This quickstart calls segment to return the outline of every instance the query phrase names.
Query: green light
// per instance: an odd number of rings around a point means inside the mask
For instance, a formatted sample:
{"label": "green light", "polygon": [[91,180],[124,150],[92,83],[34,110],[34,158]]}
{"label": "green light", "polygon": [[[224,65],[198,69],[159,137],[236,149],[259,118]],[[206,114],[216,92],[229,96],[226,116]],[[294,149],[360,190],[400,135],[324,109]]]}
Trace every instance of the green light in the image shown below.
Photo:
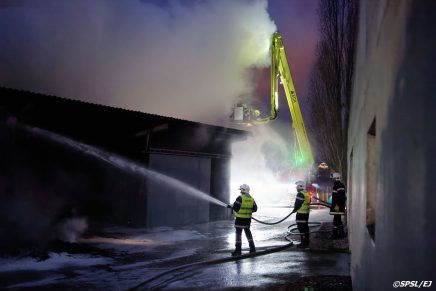
{"label": "green light", "polygon": [[307,161],[305,157],[300,153],[293,152],[293,154],[291,151],[291,160],[295,161],[294,162],[294,165],[298,167],[304,166]]}
{"label": "green light", "polygon": [[296,157],[295,158],[295,165],[301,167],[299,166],[303,166],[306,160],[305,159],[303,156],[298,156]]}
{"label": "green light", "polygon": [[296,159],[296,165],[300,165],[303,164],[304,160],[304,158],[302,157],[300,157]]}

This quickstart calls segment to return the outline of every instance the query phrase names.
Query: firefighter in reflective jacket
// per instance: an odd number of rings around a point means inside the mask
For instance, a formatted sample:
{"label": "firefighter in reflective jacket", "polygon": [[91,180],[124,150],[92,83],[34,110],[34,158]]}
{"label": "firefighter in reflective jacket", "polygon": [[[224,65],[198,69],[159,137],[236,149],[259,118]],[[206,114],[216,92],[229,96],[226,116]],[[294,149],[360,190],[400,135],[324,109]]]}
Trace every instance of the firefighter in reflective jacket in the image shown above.
{"label": "firefighter in reflective jacket", "polygon": [[339,173],[332,173],[331,178],[334,182],[332,194],[332,199],[330,211],[330,215],[334,215],[333,222],[333,232],[331,238],[336,239],[345,237],[344,226],[343,226],[341,217],[345,214],[346,197],[346,193],[345,186],[341,181],[341,177]]}
{"label": "firefighter in reflective jacket", "polygon": [[310,204],[310,197],[306,190],[306,186],[304,181],[296,181],[297,194],[292,213],[296,213],[296,219],[297,227],[301,235],[301,243],[299,246],[303,247],[308,246],[310,242],[308,220],[309,220]]}
{"label": "firefighter in reflective jacket", "polygon": [[232,256],[236,256],[241,255],[242,237],[242,230],[244,230],[247,239],[249,244],[250,249],[250,253],[254,253],[256,251],[255,246],[250,228],[252,213],[257,211],[257,206],[254,199],[249,195],[250,187],[246,184],[244,184],[239,187],[241,194],[235,201],[232,206],[228,204],[228,208],[232,208],[235,213],[235,220],[236,236],[235,251],[231,253]]}

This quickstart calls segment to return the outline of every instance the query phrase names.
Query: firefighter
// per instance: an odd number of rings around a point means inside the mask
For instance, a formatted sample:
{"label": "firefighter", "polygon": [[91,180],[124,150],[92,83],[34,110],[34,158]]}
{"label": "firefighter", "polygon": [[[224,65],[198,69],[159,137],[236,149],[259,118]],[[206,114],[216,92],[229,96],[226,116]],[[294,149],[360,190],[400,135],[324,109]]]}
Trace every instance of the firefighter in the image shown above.
{"label": "firefighter", "polygon": [[337,239],[345,237],[344,227],[342,223],[342,217],[345,213],[346,198],[346,194],[345,185],[341,181],[341,175],[336,172],[331,174],[331,178],[334,182],[332,194],[331,198],[332,198],[331,202],[330,215],[334,215],[333,222],[333,231],[331,239]]}
{"label": "firefighter", "polygon": [[257,206],[254,198],[249,195],[250,187],[246,184],[242,184],[239,188],[241,195],[237,198],[233,204],[233,206],[229,205],[226,207],[232,208],[235,213],[235,222],[236,236],[235,251],[231,253],[232,256],[236,256],[241,255],[242,237],[242,230],[244,230],[247,239],[249,244],[250,249],[250,253],[254,253],[256,250],[252,234],[250,228],[252,213],[257,211]]}
{"label": "firefighter", "polygon": [[310,197],[306,190],[306,183],[303,181],[296,181],[297,194],[292,213],[296,213],[296,219],[297,227],[301,235],[301,242],[300,247],[305,247],[309,245],[310,241],[308,221],[309,220],[310,204]]}

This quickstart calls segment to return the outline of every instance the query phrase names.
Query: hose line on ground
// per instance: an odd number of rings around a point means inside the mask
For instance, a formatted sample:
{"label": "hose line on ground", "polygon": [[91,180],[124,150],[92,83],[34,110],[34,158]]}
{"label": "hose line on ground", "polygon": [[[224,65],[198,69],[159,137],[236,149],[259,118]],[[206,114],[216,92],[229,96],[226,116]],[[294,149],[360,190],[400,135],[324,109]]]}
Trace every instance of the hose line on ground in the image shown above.
{"label": "hose line on ground", "polygon": [[261,221],[253,217],[251,218],[257,222],[258,222],[262,224],[269,225],[273,225],[278,224],[282,222],[292,215],[295,212],[292,212],[287,215],[287,216],[280,220],[276,222],[269,222]]}
{"label": "hose line on ground", "polygon": [[[267,225],[274,225],[278,224],[282,222],[292,215],[295,212],[292,212],[287,215],[287,216],[280,220],[276,222],[268,222],[259,220],[254,217],[252,217],[253,220],[259,223]],[[324,203],[314,203],[310,204],[311,206],[314,205],[319,205],[321,206],[330,207],[330,203],[329,205],[326,201],[324,205]],[[322,202],[324,202],[324,201],[317,199],[318,200]]]}
{"label": "hose line on ground", "polygon": [[[151,282],[156,280],[161,277],[176,271],[187,268],[191,267],[209,265],[224,263],[234,261],[265,255],[276,252],[281,251],[293,245],[292,240],[288,244],[280,246],[267,249],[263,251],[258,251],[254,253],[251,253],[233,257],[228,257],[217,259],[205,261],[197,262],[176,267],[158,274],[150,278],[131,288],[127,289],[127,291],[137,290],[144,287]],[[149,288],[154,290],[154,287]],[[158,284],[161,285],[162,283]]]}
{"label": "hose line on ground", "polygon": [[[291,238],[290,237],[294,235],[301,235],[301,234],[298,230],[297,223],[295,223],[290,225],[289,224],[287,234],[285,237],[286,240],[293,243],[296,242]],[[320,227],[323,224],[320,222],[308,222],[309,226],[309,229],[314,228]],[[318,229],[319,230],[309,230],[308,234],[309,233],[329,233],[332,231],[330,230],[322,230],[322,231]]]}
{"label": "hose line on ground", "polygon": [[[300,234],[294,232],[296,228],[297,224],[295,223],[288,226],[288,233],[284,238],[291,243],[284,245],[256,252],[234,257],[229,257],[211,260],[192,263],[176,267],[158,274],[146,280],[135,286],[126,290],[137,290],[144,287],[148,284],[160,278],[173,272],[192,267],[200,266],[217,264],[240,260],[268,254],[286,249],[294,244],[294,240],[291,239],[290,236]],[[268,225],[274,225],[282,222],[292,215],[295,212],[291,212],[285,217],[279,221],[271,223],[269,222],[261,221],[253,217],[252,219],[260,223]],[[309,228],[319,227],[321,224],[321,222],[309,222]],[[329,204],[325,205],[322,203],[310,204],[313,205],[321,205],[329,208]],[[310,233],[321,232],[330,232],[330,230],[326,231],[310,231]],[[165,280],[163,283],[157,284],[159,285],[166,284]],[[157,287],[151,287],[151,289],[155,289]]]}

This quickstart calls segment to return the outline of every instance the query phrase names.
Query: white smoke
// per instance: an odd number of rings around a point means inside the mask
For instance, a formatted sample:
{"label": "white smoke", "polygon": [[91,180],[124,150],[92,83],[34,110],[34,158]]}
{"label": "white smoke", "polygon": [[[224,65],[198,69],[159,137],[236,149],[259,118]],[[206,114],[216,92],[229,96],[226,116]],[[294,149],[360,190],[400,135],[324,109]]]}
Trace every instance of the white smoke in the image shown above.
{"label": "white smoke", "polygon": [[78,240],[88,227],[88,225],[86,219],[82,217],[70,217],[72,218],[67,218],[60,222],[57,226],[57,230],[58,238],[62,241],[73,243],[77,242]]}
{"label": "white smoke", "polygon": [[271,205],[290,205],[294,203],[294,197],[296,193],[295,185],[295,181],[305,179],[294,169],[293,159],[294,149],[291,145],[295,144],[291,126],[288,124],[276,124],[268,123],[266,124],[259,124],[252,128],[252,136],[245,141],[232,144],[231,183],[231,202],[233,202],[239,194],[238,187],[242,184],[246,183],[250,186],[252,195],[260,207]]}
{"label": "white smoke", "polygon": [[63,1],[55,0],[21,0],[19,5],[0,9],[0,85],[152,113],[203,122],[217,124],[228,118],[232,105],[239,96],[251,94],[253,89],[249,69],[253,67],[264,67],[269,65],[268,53],[270,36],[277,29],[268,14],[266,0],[221,0],[187,1],[177,0],[164,2],[161,6],[146,1],[88,0]]}

